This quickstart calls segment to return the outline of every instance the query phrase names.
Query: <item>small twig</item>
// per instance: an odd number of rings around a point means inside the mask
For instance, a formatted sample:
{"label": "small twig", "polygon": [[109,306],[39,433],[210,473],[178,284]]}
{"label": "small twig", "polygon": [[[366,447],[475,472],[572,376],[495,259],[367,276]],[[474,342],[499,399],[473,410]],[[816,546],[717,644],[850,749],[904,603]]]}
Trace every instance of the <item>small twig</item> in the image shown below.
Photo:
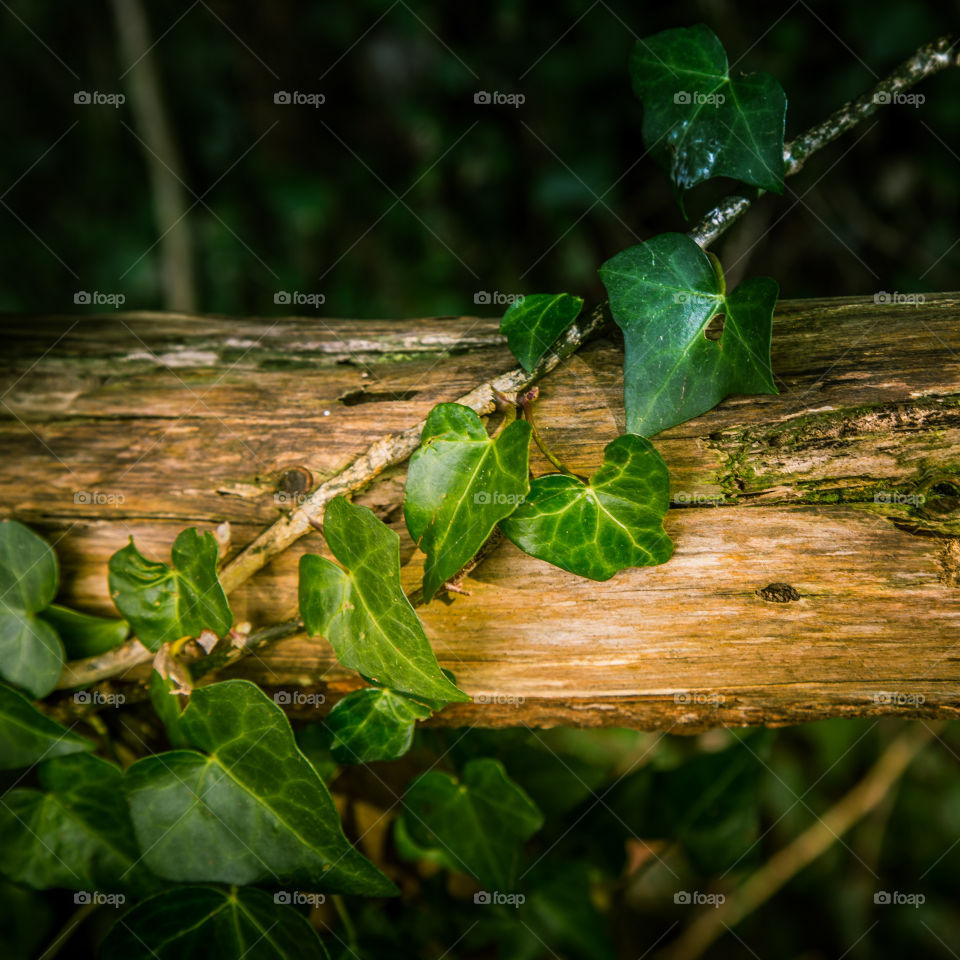
{"label": "small twig", "polygon": [[729,895],[721,905],[701,912],[662,956],[671,960],[695,960],[703,955],[712,943],[778,892],[787,882],[826,851],[835,842],[881,803],[911,763],[942,726],[923,723],[910,728],[890,743],[862,780],[839,801],[789,844],[778,852]]}
{"label": "small twig", "polygon": [[541,452],[555,468],[563,474],[585,480],[586,478],[576,473],[565,465],[547,446],[538,429],[533,414],[533,402],[539,394],[538,388],[534,387],[519,398],[519,405],[524,417],[530,426],[533,439]]}
{"label": "small twig", "polygon": [[99,904],[91,901],[78,907],[71,915],[53,940],[38,958],[38,960],[50,960],[57,955],[63,946],[70,938],[79,926],[98,908]]}
{"label": "small twig", "polygon": [[[336,496],[357,492],[374,480],[385,468],[401,463],[418,447],[425,420],[403,431],[381,438],[334,477],[315,489],[296,510],[272,524],[233,559],[220,574],[225,592],[231,593],[273,558],[313,528],[321,529],[325,505]],[[796,174],[810,156],[873,113],[885,102],[881,95],[901,91],[959,61],[952,38],[946,37],[924,46],[864,96],[846,105],[784,146],[785,176]],[[530,374],[519,366],[461,396],[458,401],[483,416],[496,410],[498,395],[517,397],[581,347],[607,324],[608,304],[603,304],[572,324]],[[121,673],[153,656],[135,639],[103,655],[67,664],[57,688],[79,687]],[[723,200],[687,234],[705,249],[745,213],[760,192],[754,190],[751,197],[738,192]]]}

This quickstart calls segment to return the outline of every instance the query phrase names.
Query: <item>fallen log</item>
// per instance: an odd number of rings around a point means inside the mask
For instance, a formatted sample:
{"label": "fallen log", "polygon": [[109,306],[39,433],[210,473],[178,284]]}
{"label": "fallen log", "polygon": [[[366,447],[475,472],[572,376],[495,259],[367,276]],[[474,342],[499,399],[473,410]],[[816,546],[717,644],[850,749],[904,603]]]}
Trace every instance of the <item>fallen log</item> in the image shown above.
{"label": "fallen log", "polygon": [[[957,295],[941,294],[910,305],[863,298],[781,302],[775,318],[773,363],[780,396],[731,398],[713,411],[654,438],[671,471],[673,505],[665,525],[677,544],[674,558],[662,567],[624,571],[605,584],[582,580],[500,544],[463,582],[470,594],[444,597],[418,610],[441,661],[475,700],[439,714],[444,723],[623,725],[680,732],[722,724],[779,724],[830,717],[874,715],[953,717],[960,706],[960,305]],[[120,312],[111,316],[4,318],[0,372],[0,509],[49,536],[62,560],[64,600],[94,612],[109,612],[105,561],[133,535],[144,554],[164,560],[180,528],[232,526],[228,560],[314,487],[334,476],[382,435],[410,428],[438,402],[452,400],[512,365],[495,320],[470,317],[403,321],[237,319]],[[603,446],[623,431],[621,344],[608,330],[542,380],[536,420],[550,447],[574,469],[589,473],[601,462]],[[264,647],[229,668],[229,674],[290,691],[290,712],[309,713],[323,691],[328,705],[359,682],[337,666],[326,642],[299,634]],[[303,551],[326,552],[321,536],[310,532],[230,595],[237,618],[262,628],[296,615],[296,564]],[[404,586],[414,589],[423,565],[401,522],[404,469],[391,467],[358,496],[401,534]],[[551,469],[535,450],[534,473]],[[125,679],[142,680],[146,666],[138,666]]]}

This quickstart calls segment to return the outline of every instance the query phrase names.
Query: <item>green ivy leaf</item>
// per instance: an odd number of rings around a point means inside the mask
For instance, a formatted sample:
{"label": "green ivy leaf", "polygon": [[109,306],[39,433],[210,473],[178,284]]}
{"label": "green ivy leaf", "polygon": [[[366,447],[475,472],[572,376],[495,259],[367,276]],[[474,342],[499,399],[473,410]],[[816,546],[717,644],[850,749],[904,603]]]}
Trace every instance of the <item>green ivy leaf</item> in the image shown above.
{"label": "green ivy leaf", "polygon": [[[749,278],[728,294],[718,267],[689,236],[676,233],[665,233],[623,251],[605,263],[598,271],[607,289],[613,318],[625,334],[625,400],[628,431],[647,437],[703,413],[731,394],[777,393],[770,361],[772,316],[779,288],[770,278]],[[722,338],[715,342],[704,335],[711,319],[719,313],[725,316]]]}
{"label": "green ivy leaf", "polygon": [[0,846],[5,851],[0,868],[10,879],[37,889],[62,888],[91,891],[145,891],[156,883],[142,866],[122,790],[122,772],[116,765],[90,754],[83,753],[46,760],[37,768],[41,789],[16,788],[6,793],[0,806]]}
{"label": "green ivy leaf", "polygon": [[430,708],[388,688],[367,688],[349,694],[336,704],[325,719],[331,735],[331,753],[338,762],[352,764],[395,759],[405,754],[410,749],[416,721],[431,716]]}
{"label": "green ivy leaf", "polygon": [[50,545],[24,525],[12,520],[5,520],[0,523],[0,677],[25,689],[39,699],[53,690],[60,675],[65,657],[63,646],[55,630],[35,615],[48,606],[56,593],[59,577],[57,559]]}
{"label": "green ivy leaf", "polygon": [[417,848],[441,853],[448,867],[473,875],[482,885],[501,892],[511,891],[514,883],[522,845],[542,826],[543,817],[529,796],[508,777],[502,765],[494,759],[480,758],[469,761],[465,766],[460,780],[440,771],[430,771],[417,778],[406,791],[403,817],[406,834]]}
{"label": "green ivy leaf", "polygon": [[221,636],[230,629],[234,618],[217,576],[218,544],[210,532],[201,534],[194,527],[181,532],[174,542],[171,555],[173,566],[149,560],[139,553],[133,541],[112,556],[109,562],[109,583],[111,594],[119,610],[130,623],[138,639],[151,651],[157,651],[163,644],[187,636],[196,637],[206,628]]}
{"label": "green ivy leaf", "polygon": [[0,769],[13,769],[30,766],[43,760],[94,749],[95,744],[51,719],[37,709],[25,696],[4,684],[0,684]]}
{"label": "green ivy leaf", "polygon": [[322,634],[332,645],[341,664],[394,689],[447,702],[470,699],[443,675],[420,621],[400,587],[399,536],[379,520],[369,510],[337,496],[327,505],[324,518],[324,537],[342,567],[319,555],[307,554],[300,559],[299,603],[306,630],[311,635]]}
{"label": "green ivy leaf", "polygon": [[343,833],[335,805],[323,781],[297,747],[285,713],[253,683],[233,679],[194,690],[176,726],[201,753],[191,750],[176,750],[140,759],[126,771],[125,785],[136,835],[148,867],[163,878],[181,882],[209,881],[235,884],[304,882],[315,888],[376,896],[393,895],[394,885],[349,844]]}
{"label": "green ivy leaf", "polygon": [[169,890],[145,900],[115,923],[104,940],[100,955],[103,960],[189,960],[201,957],[242,958],[246,960],[326,960],[328,955],[316,932],[303,914],[277,900],[277,896],[255,889],[223,889],[211,886],[187,886]]}
{"label": "green ivy leaf", "polygon": [[554,473],[533,480],[530,493],[516,512],[499,523],[504,534],[523,551],[577,575],[604,582],[624,568],[662,564],[670,558],[674,546],[661,525],[669,505],[669,477],[666,465],[649,440],[627,433],[610,443],[604,451],[604,465],[585,483],[577,477]]}
{"label": "green ivy leaf", "polygon": [[538,362],[579,314],[583,304],[582,298],[563,293],[552,295],[538,294],[526,296],[512,303],[504,313],[499,331],[506,336],[511,351],[526,371],[531,372]]}
{"label": "green ivy leaf", "polygon": [[786,99],[782,86],[769,74],[759,73],[730,78],[727,56],[720,41],[710,29],[702,24],[687,28],[670,29],[638,41],[631,56],[630,70],[634,92],[644,104],[643,141],[657,162],[666,169],[679,192],[713,177],[725,176],[780,194],[783,190]]}
{"label": "green ivy leaf", "polygon": [[130,634],[130,626],[125,620],[106,618],[85,614],[53,603],[41,612],[40,617],[54,628],[63,643],[68,659],[81,659],[102,654],[122,644]]}
{"label": "green ivy leaf", "polygon": [[176,682],[170,677],[164,676],[155,668],[151,673],[149,684],[149,694],[151,702],[167,733],[170,744],[175,747],[189,747],[189,742],[181,730],[179,724],[182,713],[180,698],[174,692],[177,686]]}
{"label": "green ivy leaf", "polygon": [[468,407],[455,403],[443,403],[434,407],[427,419],[421,438],[421,445],[411,457],[405,489],[404,514],[411,537],[426,555],[423,592],[425,602],[429,602],[443,583],[457,574],[473,557],[499,521],[511,513],[529,490],[528,474],[530,426],[526,421],[514,421],[495,439],[490,438],[480,417]]}

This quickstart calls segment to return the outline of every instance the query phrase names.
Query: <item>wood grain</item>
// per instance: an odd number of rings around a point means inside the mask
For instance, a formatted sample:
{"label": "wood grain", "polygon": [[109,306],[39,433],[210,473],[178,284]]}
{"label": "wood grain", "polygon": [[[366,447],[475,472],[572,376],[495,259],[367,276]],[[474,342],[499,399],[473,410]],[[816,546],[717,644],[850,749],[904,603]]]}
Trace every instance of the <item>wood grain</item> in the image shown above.
{"label": "wood grain", "polygon": [[[960,298],[938,294],[915,306],[856,299],[782,302],[775,317],[774,364],[780,396],[732,398],[700,418],[660,434],[654,441],[671,469],[673,502],[666,526],[677,544],[674,560],[660,568],[625,571],[603,585],[579,579],[502,545],[464,582],[471,595],[435,601],[420,612],[439,655],[476,702],[443,711],[444,723],[625,725],[680,731],[720,724],[786,723],[823,717],[867,715],[954,716],[960,699]],[[434,403],[451,399],[513,365],[492,319],[448,318],[411,321],[271,320],[120,314],[108,317],[4,318],[0,372],[0,511],[35,526],[55,542],[63,564],[65,600],[107,611],[105,560],[133,534],[144,553],[161,558],[182,526],[232,523],[231,556],[290,506],[293,468],[307,470],[315,485],[339,471],[371,441],[422,419]],[[623,431],[621,345],[613,334],[583,348],[544,380],[536,410],[540,431],[565,461],[587,472],[598,466],[604,445]],[[326,692],[328,705],[357,682],[335,664],[325,641],[294,635],[231,669],[271,687]],[[230,597],[237,615],[258,627],[287,618],[296,611],[296,563],[301,552],[324,550],[320,536],[311,533]],[[390,471],[359,497],[401,533],[405,586],[415,587],[422,562],[401,527],[402,469]],[[549,466],[537,455],[535,473]]]}

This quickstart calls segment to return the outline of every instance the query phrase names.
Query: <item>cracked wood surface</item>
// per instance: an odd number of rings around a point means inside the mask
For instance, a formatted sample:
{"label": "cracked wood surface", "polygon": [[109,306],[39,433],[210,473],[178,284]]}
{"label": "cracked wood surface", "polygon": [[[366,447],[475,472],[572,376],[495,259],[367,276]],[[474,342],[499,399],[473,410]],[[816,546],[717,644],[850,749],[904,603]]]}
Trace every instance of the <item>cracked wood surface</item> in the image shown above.
{"label": "cracked wood surface", "polygon": [[[915,306],[856,299],[781,302],[775,319],[773,360],[780,396],[732,398],[709,413],[654,438],[670,469],[674,504],[665,523],[676,544],[675,558],[663,567],[625,571],[604,585],[578,579],[503,544],[464,581],[471,595],[437,600],[419,611],[440,658],[476,702],[447,708],[442,723],[627,725],[678,732],[720,724],[784,723],[825,717],[893,713],[905,716],[954,716],[960,700],[960,297],[938,294]],[[132,534],[146,555],[165,559],[180,528],[232,523],[231,556],[292,505],[306,480],[317,486],[383,434],[403,429],[512,364],[494,319],[450,318],[411,321],[261,320],[122,313],[98,318],[4,318],[0,380],[0,508],[51,537],[63,562],[63,599],[107,613],[106,560]],[[536,417],[547,442],[572,468],[590,472],[602,461],[602,447],[623,430],[621,346],[614,332],[587,345],[542,382]],[[323,640],[296,635],[258,652],[230,670],[264,684],[326,691],[329,704],[356,685]],[[304,551],[324,551],[320,536],[311,532],[230,596],[237,618],[260,628],[296,613],[296,561]],[[400,532],[405,587],[415,587],[423,564],[402,528],[403,469],[390,469],[359,497]],[[535,450],[534,472],[550,469]]]}

